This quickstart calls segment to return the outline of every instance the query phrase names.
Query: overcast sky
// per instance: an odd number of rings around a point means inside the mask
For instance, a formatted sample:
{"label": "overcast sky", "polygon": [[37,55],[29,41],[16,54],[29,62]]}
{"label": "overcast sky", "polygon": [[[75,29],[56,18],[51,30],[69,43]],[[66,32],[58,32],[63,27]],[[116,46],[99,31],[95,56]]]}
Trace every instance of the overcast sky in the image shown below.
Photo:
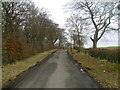
{"label": "overcast sky", "polygon": [[63,27],[67,17],[69,16],[68,13],[65,13],[64,6],[64,5],[70,1],[71,0],[33,0],[38,7],[43,8],[44,8],[48,11],[49,11],[52,16],[51,15],[51,19],[60,25],[60,27]]}
{"label": "overcast sky", "polygon": [[[40,8],[44,8],[48,11],[49,11],[51,15],[50,18],[51,19],[56,23],[59,24],[60,27],[63,28],[67,18],[68,17],[72,14],[70,13],[66,13],[64,8],[66,8],[63,6],[72,0],[32,0],[35,2],[36,6]],[[106,33],[106,35],[104,35],[104,36],[98,43],[98,47],[114,46],[116,46],[118,45],[118,33],[113,32],[111,33]],[[85,47],[92,47],[92,43],[90,39],[88,37],[87,43],[86,41]]]}

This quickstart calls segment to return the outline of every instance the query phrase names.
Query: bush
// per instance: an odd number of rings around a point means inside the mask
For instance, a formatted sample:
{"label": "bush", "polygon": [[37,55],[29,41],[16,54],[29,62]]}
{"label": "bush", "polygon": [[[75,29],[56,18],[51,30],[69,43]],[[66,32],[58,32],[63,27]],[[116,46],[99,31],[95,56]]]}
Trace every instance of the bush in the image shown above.
{"label": "bush", "polygon": [[9,62],[8,59],[7,49],[8,48],[2,47],[2,61],[3,59],[2,63],[4,64]]}
{"label": "bush", "polygon": [[85,49],[85,53],[88,53],[90,56],[102,59],[108,60],[110,62],[116,63],[120,63],[119,59],[120,57],[120,50],[118,49],[111,50],[105,49],[99,49],[101,48],[96,49],[88,48],[90,49]]}
{"label": "bush", "polygon": [[6,44],[5,44],[8,57],[8,59],[10,63],[15,62],[15,60],[18,60],[22,58],[22,46],[20,41],[13,36],[11,36],[13,35],[9,36],[7,41]]}

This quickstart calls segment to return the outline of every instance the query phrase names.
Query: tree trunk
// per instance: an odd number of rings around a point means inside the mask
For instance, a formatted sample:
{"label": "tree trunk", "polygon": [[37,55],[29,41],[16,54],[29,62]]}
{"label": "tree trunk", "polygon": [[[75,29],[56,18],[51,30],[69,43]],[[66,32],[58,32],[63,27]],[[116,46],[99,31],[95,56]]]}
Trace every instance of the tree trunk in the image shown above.
{"label": "tree trunk", "polygon": [[73,48],[76,49],[75,46],[76,46],[75,41],[75,39],[73,43]]}
{"label": "tree trunk", "polygon": [[93,48],[97,48],[97,41],[95,40],[93,40]]}

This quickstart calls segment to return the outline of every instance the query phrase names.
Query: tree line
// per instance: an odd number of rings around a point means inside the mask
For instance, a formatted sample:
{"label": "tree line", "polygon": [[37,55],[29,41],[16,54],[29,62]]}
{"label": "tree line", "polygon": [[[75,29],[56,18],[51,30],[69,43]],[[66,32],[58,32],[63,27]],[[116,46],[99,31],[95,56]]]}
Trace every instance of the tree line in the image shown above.
{"label": "tree line", "polygon": [[64,32],[64,30],[60,28],[59,28],[58,24],[54,23],[49,17],[49,16],[48,12],[43,9],[38,9],[40,8],[36,7],[34,3],[30,1],[26,1],[28,2],[2,2],[2,41],[2,56],[3,64],[15,62],[16,60],[20,60],[23,58],[25,58],[37,53],[42,52],[47,50],[52,49],[56,47],[55,45],[58,41],[59,45],[61,45],[65,38],[63,34]]}

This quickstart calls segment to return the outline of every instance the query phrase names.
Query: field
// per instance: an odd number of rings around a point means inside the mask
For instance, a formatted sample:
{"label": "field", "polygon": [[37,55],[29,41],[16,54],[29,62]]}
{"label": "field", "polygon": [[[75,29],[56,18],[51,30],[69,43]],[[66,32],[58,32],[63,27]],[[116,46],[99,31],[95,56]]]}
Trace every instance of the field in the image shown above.
{"label": "field", "polygon": [[120,49],[120,46],[113,46],[109,47],[100,47],[98,48],[110,49]]}

